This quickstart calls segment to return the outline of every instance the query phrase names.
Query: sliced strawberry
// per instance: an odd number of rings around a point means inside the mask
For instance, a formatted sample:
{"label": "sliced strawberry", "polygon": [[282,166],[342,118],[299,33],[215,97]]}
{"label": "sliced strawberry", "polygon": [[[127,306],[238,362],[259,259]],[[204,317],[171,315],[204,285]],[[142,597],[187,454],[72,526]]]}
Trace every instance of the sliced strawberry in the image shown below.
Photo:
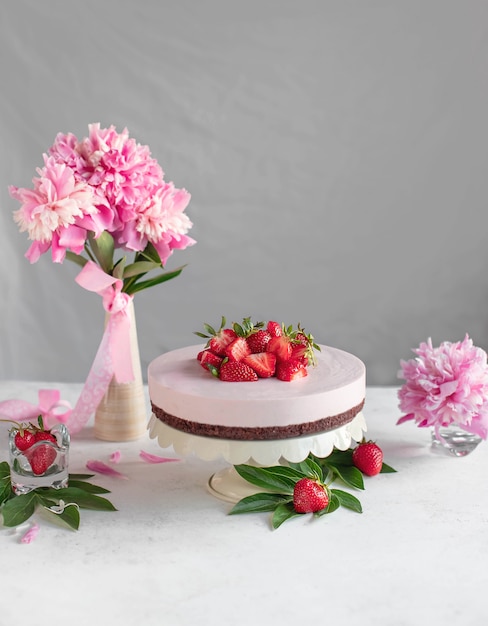
{"label": "sliced strawberry", "polygon": [[297,380],[307,376],[308,372],[306,366],[299,360],[295,359],[291,359],[287,361],[278,361],[276,365],[276,377],[280,380],[289,382]]}
{"label": "sliced strawberry", "polygon": [[282,327],[278,322],[274,321],[268,321],[267,326],[266,328],[271,335],[271,336],[275,337],[279,337],[283,335]]}
{"label": "sliced strawberry", "polygon": [[291,356],[290,358],[300,360],[306,367],[309,363],[309,359],[308,357],[309,349],[308,345],[304,345],[300,343],[292,345]]}
{"label": "sliced strawberry", "polygon": [[251,351],[245,338],[243,337],[237,337],[227,346],[225,350],[225,354],[230,361],[239,362],[243,360],[243,358],[251,353]]}
{"label": "sliced strawberry", "polygon": [[51,467],[55,460],[57,455],[56,449],[47,444],[38,444],[31,452],[26,455],[31,466],[32,470],[35,475],[42,475]]}
{"label": "sliced strawberry", "polygon": [[209,349],[201,351],[200,363],[203,368],[211,371],[213,367],[219,369],[222,362],[223,358],[216,355],[210,350]]}
{"label": "sliced strawberry", "polygon": [[261,378],[266,378],[274,376],[276,367],[276,355],[270,352],[262,352],[258,353],[253,353],[245,357],[242,362],[250,366],[257,374]]}
{"label": "sliced strawberry", "polygon": [[209,340],[208,346],[212,352],[213,352],[217,355],[222,357],[226,356],[226,349],[229,344],[234,341],[237,336],[236,332],[232,329],[228,328],[223,328],[225,329],[220,330],[216,335]]}
{"label": "sliced strawberry", "polygon": [[289,338],[285,336],[281,336],[277,337],[272,337],[269,341],[267,345],[267,351],[275,354],[278,361],[286,361],[290,359],[292,352],[292,346],[291,342]]}
{"label": "sliced strawberry", "polygon": [[252,353],[260,353],[266,351],[266,347],[268,343],[271,338],[271,335],[269,331],[261,329],[249,335],[246,339]]}
{"label": "sliced strawberry", "polygon": [[222,381],[231,382],[253,382],[258,380],[258,377],[255,371],[248,365],[243,362],[228,361],[224,361],[221,366],[219,376]]}

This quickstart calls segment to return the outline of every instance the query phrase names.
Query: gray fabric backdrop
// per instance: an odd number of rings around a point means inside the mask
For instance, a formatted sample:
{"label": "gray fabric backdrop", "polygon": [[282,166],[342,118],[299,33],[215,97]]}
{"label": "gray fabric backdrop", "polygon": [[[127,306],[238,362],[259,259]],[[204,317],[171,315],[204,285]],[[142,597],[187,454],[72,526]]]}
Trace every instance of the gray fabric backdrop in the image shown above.
{"label": "gray fabric backdrop", "polygon": [[3,0],[0,9],[0,348],[0,378],[52,381],[84,381],[102,335],[104,315],[100,298],[79,288],[73,280],[79,268],[71,264],[53,265],[48,254],[33,266],[24,258],[28,236],[19,233],[11,217],[18,204],[8,196],[7,185],[28,186],[58,131],[84,136],[91,121],[127,129],[139,143],[148,144],[170,179],[193,194],[188,210],[197,246],[174,254],[166,267],[189,264],[179,279],[137,295],[135,302],[143,370],[159,353],[196,342],[193,333],[206,321],[217,323],[223,313],[232,321],[246,316],[303,324],[320,341],[355,353],[366,362],[369,384],[396,384],[400,359],[412,356],[411,349],[430,336],[434,342],[460,340],[468,332],[476,344],[488,348],[487,168],[488,164],[488,2],[471,0],[339,1],[202,0]]}

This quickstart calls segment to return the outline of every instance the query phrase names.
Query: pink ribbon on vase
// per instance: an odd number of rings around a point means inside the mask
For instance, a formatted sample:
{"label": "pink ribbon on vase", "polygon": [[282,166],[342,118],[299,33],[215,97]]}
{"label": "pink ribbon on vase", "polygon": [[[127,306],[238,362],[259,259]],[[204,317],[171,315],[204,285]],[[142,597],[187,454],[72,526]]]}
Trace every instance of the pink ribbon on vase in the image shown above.
{"label": "pink ribbon on vase", "polygon": [[102,297],[104,309],[109,315],[103,336],[82,391],[67,423],[68,428],[71,434],[79,432],[97,408],[106,392],[113,377],[120,383],[128,383],[134,381],[134,374],[132,366],[130,339],[131,322],[127,308],[134,297],[122,292],[123,281],[106,273],[94,262],[88,261],[75,279],[78,284],[88,290],[96,293]]}
{"label": "pink ribbon on vase", "polygon": [[0,416],[16,422],[37,420],[38,416],[42,415],[43,420],[45,427],[50,428],[54,424],[58,422],[66,423],[69,419],[72,412],[70,402],[60,400],[60,394],[59,390],[53,389],[42,389],[38,391],[38,404],[36,405],[26,401],[13,399],[0,402]]}
{"label": "pink ribbon on vase", "polygon": [[[42,415],[46,426],[51,427],[54,422],[64,422],[71,435],[79,432],[97,409],[113,377],[120,383],[128,383],[134,381],[131,353],[131,320],[129,316],[128,307],[134,297],[122,292],[123,281],[106,273],[94,262],[88,261],[75,279],[80,286],[101,296],[103,300],[103,306],[108,315],[107,321],[102,339],[81,393],[74,408],[69,403],[60,400],[60,392],[56,390],[39,390],[39,402],[37,406],[21,400],[9,400],[0,402],[0,412],[6,417],[15,421],[30,421]],[[67,409],[64,413],[56,412],[61,406]]]}

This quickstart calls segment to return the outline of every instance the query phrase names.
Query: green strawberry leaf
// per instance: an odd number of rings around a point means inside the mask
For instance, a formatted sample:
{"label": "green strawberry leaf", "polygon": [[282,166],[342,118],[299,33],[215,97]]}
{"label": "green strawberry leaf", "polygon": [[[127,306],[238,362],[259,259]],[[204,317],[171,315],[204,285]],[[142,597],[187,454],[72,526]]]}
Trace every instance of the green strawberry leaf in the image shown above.
{"label": "green strawberry leaf", "polygon": [[6,462],[0,462],[0,506],[7,500],[13,496],[11,487],[10,470],[9,464]]}
{"label": "green strawberry leaf", "polygon": [[245,480],[250,483],[266,490],[271,491],[289,494],[293,494],[294,486],[298,479],[305,477],[303,473],[298,471],[293,468],[285,466],[262,467],[258,467],[247,465],[235,465],[234,467],[238,474]]}
{"label": "green strawberry leaf", "polygon": [[299,463],[289,463],[289,466],[301,473],[305,476],[312,478],[317,479],[323,482],[324,479],[322,466],[316,461],[311,453],[305,460]]}
{"label": "green strawberry leaf", "polygon": [[21,524],[31,517],[35,511],[38,501],[38,497],[34,490],[28,493],[16,496],[4,502],[1,511],[3,518],[3,524],[8,527],[13,527]]}
{"label": "green strawberry leaf", "polygon": [[97,494],[102,494],[111,493],[108,489],[86,482],[83,480],[78,480],[70,478],[69,481],[69,488],[75,487],[83,490],[90,493]]}
{"label": "green strawberry leaf", "polygon": [[80,508],[103,511],[115,511],[117,510],[111,502],[105,498],[93,494],[88,492],[84,489],[70,486],[66,488],[56,489],[45,489],[44,493],[45,497],[53,497],[57,500],[63,500],[66,504],[68,503],[75,502]]}
{"label": "green strawberry leaf", "polygon": [[68,526],[74,530],[78,530],[80,523],[80,513],[78,507],[74,505],[67,505],[61,512],[57,513],[48,509],[47,509],[51,515],[55,515],[57,519],[58,518],[65,522]]}
{"label": "green strawberry leaf", "polygon": [[358,513],[362,513],[362,507],[360,501],[353,495],[347,492],[337,489],[331,489],[331,493],[338,498],[341,506],[348,508]]}
{"label": "green strawberry leaf", "polygon": [[231,510],[228,514],[239,514],[257,512],[265,512],[274,511],[279,504],[291,501],[291,497],[283,494],[269,493],[258,493],[246,497],[240,500]]}
{"label": "green strawberry leaf", "polygon": [[324,465],[335,473],[345,484],[349,486],[357,489],[364,490],[364,481],[363,476],[359,469],[353,466],[342,465],[336,464],[326,463]]}
{"label": "green strawberry leaf", "polygon": [[273,528],[276,529],[287,520],[293,517],[298,516],[302,514],[296,512],[294,508],[292,503],[284,503],[277,506],[272,516],[271,523]]}
{"label": "green strawberry leaf", "polygon": [[72,479],[75,480],[87,480],[94,477],[96,475],[94,474],[74,473],[73,474],[69,474],[69,481],[70,483]]}
{"label": "green strawberry leaf", "polygon": [[396,473],[397,470],[396,470],[390,466],[383,462],[381,471],[379,472],[382,473]]}

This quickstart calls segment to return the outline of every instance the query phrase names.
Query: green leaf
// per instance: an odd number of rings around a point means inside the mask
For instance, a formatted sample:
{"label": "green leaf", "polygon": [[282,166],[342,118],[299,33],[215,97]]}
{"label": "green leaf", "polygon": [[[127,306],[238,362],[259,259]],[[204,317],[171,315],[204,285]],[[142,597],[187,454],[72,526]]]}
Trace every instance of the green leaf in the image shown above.
{"label": "green leaf", "polygon": [[88,240],[92,251],[100,266],[106,273],[111,274],[113,267],[114,243],[112,235],[106,231],[104,231],[95,239],[94,233],[90,231],[88,234]]}
{"label": "green leaf", "polygon": [[105,494],[111,492],[107,489],[82,480],[74,480],[70,478],[69,481],[69,488],[75,487],[83,490],[90,493],[97,494]]}
{"label": "green leaf", "polygon": [[156,249],[152,243],[148,242],[144,251],[139,252],[136,256],[137,261],[145,259],[154,263],[162,267],[162,263],[159,254]]}
{"label": "green leaf", "polygon": [[352,459],[353,449],[340,450],[335,447],[332,452],[328,457],[322,458],[314,457],[316,461],[320,464],[332,464],[349,465],[353,465]]}
{"label": "green leaf", "polygon": [[74,473],[73,474],[69,474],[69,481],[74,480],[87,480],[94,477],[96,475],[94,474]]}
{"label": "green leaf", "polygon": [[117,261],[114,266],[112,272],[113,277],[120,280],[123,280],[124,274],[125,263],[126,257],[124,256]]}
{"label": "green leaf", "polygon": [[320,517],[326,514],[332,513],[337,510],[340,506],[340,501],[338,497],[331,491],[331,496],[327,507],[321,510],[314,513],[315,516]]}
{"label": "green leaf", "polygon": [[349,493],[342,490],[336,489],[331,489],[331,493],[339,499],[340,505],[359,513],[362,513],[362,507],[360,501],[353,495]]}
{"label": "green leaf", "polygon": [[81,266],[82,267],[84,267],[88,261],[86,258],[71,251],[67,250],[66,253],[66,258],[71,261]]}
{"label": "green leaf", "polygon": [[68,486],[70,487],[59,489],[51,489],[45,490],[46,497],[54,497],[58,500],[62,500],[66,503],[74,502],[79,505],[79,508],[103,511],[115,511],[117,510],[110,501],[105,498],[89,493],[84,489]]}
{"label": "green leaf", "polygon": [[294,508],[292,503],[285,503],[277,506],[272,516],[271,522],[274,529],[276,529],[287,520],[293,517],[298,516],[302,514],[296,512]]}
{"label": "green leaf", "polygon": [[130,264],[126,266],[123,272],[123,279],[131,277],[139,276],[158,268],[161,267],[161,263],[155,263],[151,261],[141,261]]}
{"label": "green leaf", "polygon": [[80,513],[78,507],[74,505],[70,505],[65,507],[63,511],[59,513],[55,513],[47,509],[50,514],[62,520],[71,528],[78,531],[80,523]]}
{"label": "green leaf", "polygon": [[21,524],[31,517],[35,511],[38,501],[37,495],[34,490],[31,492],[13,497],[4,503],[1,510],[3,517],[3,524],[8,527],[13,527]]}
{"label": "green leaf", "polygon": [[364,481],[363,476],[359,469],[353,466],[334,464],[327,463],[326,466],[330,468],[345,484],[351,487],[362,490],[364,489]]}
{"label": "green leaf", "polygon": [[298,479],[303,478],[304,474],[288,466],[256,467],[248,465],[237,465],[233,467],[243,479],[252,484],[269,491],[278,492],[288,494],[293,494],[294,486]]}
{"label": "green leaf", "polygon": [[143,290],[162,283],[172,279],[176,277],[181,273],[185,266],[183,266],[175,270],[165,273],[148,280],[139,282],[133,282],[129,283],[124,281],[124,287],[123,291],[130,295]]}
{"label": "green leaf", "polygon": [[10,470],[9,464],[6,462],[0,462],[0,505],[7,500],[13,496],[11,485]]}
{"label": "green leaf", "polygon": [[379,472],[382,473],[396,473],[397,471],[395,469],[383,462],[381,471]]}
{"label": "green leaf", "polygon": [[230,510],[229,514],[237,514],[274,511],[279,504],[290,501],[291,497],[286,495],[273,493],[258,493],[246,497],[242,499]]}
{"label": "green leaf", "polygon": [[316,461],[311,453],[305,460],[299,463],[290,463],[288,465],[303,475],[300,477],[307,476],[311,478],[315,478],[323,482],[323,471],[321,466]]}

